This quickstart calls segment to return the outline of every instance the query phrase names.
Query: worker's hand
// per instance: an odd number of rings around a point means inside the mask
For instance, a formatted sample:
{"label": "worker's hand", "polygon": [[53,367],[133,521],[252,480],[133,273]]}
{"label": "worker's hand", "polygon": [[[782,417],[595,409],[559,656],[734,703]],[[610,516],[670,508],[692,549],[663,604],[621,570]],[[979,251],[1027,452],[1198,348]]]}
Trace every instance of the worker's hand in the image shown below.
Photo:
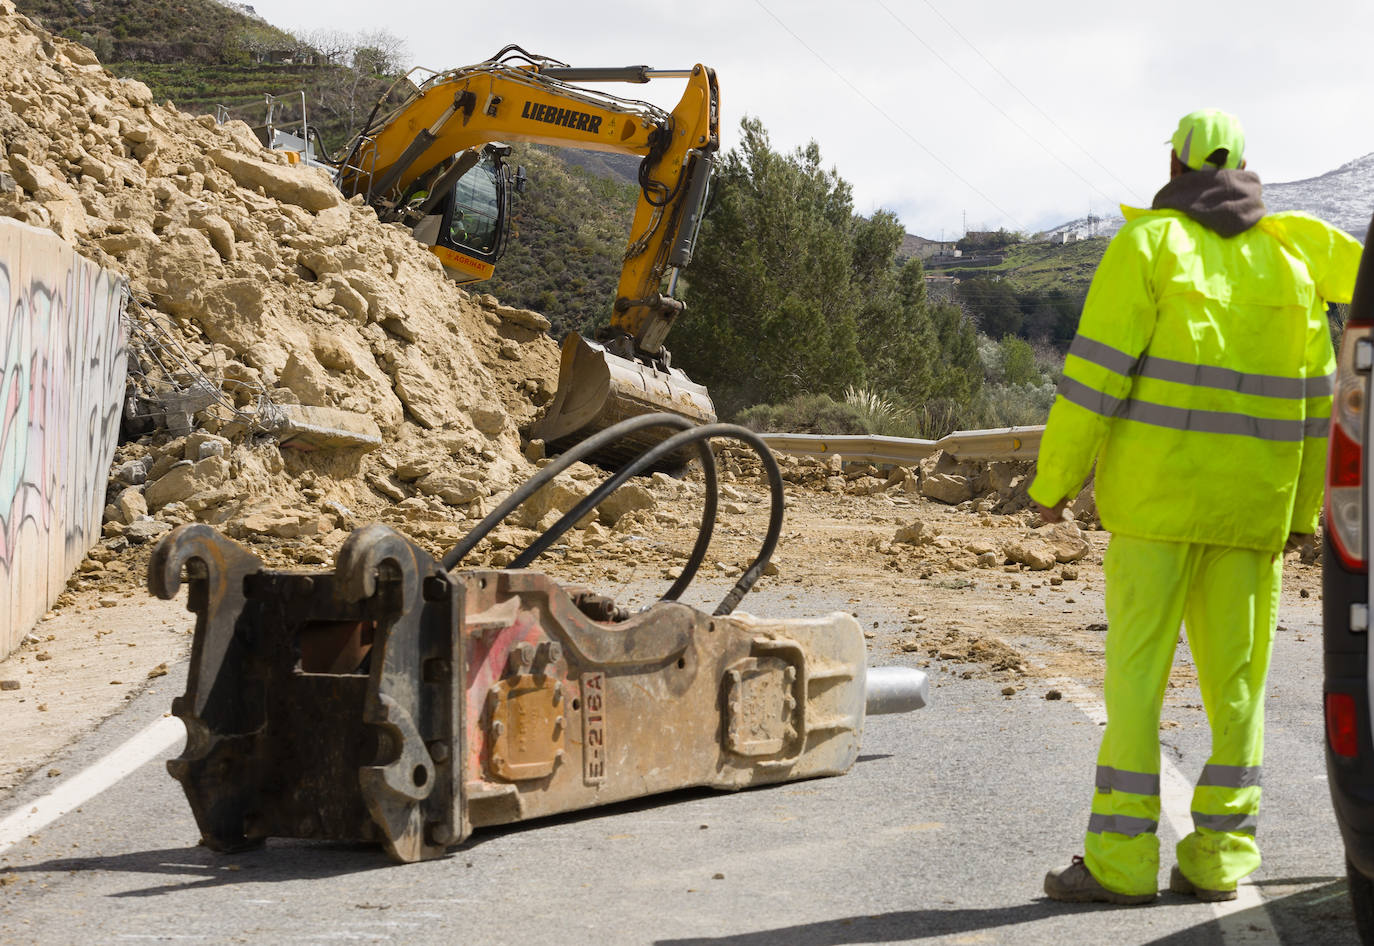
{"label": "worker's hand", "polygon": [[1282,551],[1286,554],[1295,551],[1301,551],[1312,547],[1315,540],[1314,535],[1310,533],[1303,533],[1293,532],[1289,534]]}
{"label": "worker's hand", "polygon": [[1046,507],[1037,502],[1032,501],[1033,506],[1038,513],[1043,524],[1057,523],[1063,521],[1063,514],[1068,501],[1066,497],[1052,507]]}

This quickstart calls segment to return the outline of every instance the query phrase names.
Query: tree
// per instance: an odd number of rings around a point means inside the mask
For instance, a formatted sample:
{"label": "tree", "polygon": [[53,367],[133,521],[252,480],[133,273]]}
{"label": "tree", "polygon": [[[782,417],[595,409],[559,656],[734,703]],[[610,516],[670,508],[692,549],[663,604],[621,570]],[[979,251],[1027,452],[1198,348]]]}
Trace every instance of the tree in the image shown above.
{"label": "tree", "polygon": [[999,359],[1001,381],[1008,384],[1025,384],[1036,383],[1041,380],[1033,349],[1029,343],[1013,336],[1004,336],[999,345]]}
{"label": "tree", "polygon": [[1016,335],[1021,332],[1023,317],[1020,300],[1011,285],[1004,281],[980,277],[960,281],[956,287],[956,301],[968,311],[981,331],[994,339],[1008,335]]}
{"label": "tree", "polygon": [[864,375],[856,331],[856,296],[852,284],[852,200],[849,186],[832,170],[823,170],[819,149],[814,142],[785,156],[773,151],[762,123],[747,117],[741,123],[742,143],[722,157],[715,181],[716,203],[703,225],[686,295],[688,310],[674,330],[673,347],[679,366],[708,386],[723,417],[754,403],[778,403],[807,390],[839,396],[846,386],[862,383]]}
{"label": "tree", "polygon": [[924,270],[915,257],[899,267],[895,256],[905,232],[894,214],[880,210],[870,220],[856,219],[854,227],[852,279],[859,301],[857,313],[858,345],[867,367],[868,386],[908,403],[916,403],[931,395],[936,375],[939,348],[925,304]]}

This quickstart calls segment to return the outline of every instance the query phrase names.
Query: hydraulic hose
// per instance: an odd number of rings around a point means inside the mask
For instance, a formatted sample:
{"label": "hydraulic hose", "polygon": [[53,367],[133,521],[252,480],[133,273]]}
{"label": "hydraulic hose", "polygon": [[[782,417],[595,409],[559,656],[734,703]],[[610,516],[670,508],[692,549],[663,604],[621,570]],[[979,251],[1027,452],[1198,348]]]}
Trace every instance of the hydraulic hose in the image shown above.
{"label": "hydraulic hose", "polygon": [[[775,549],[780,535],[784,509],[783,486],[779,467],[769,448],[752,430],[731,424],[718,423],[687,429],[642,454],[605,481],[543,534],[512,562],[511,568],[524,568],[630,477],[656,463],[668,455],[694,442],[704,445],[714,437],[727,437],[748,443],[759,455],[769,479],[771,507],[768,528],[758,556],[712,613],[717,616],[731,613],[760,577]],[[664,600],[673,600],[690,581],[701,561],[697,560],[684,570]],[[710,537],[708,522],[713,522],[715,509],[711,507],[709,519],[705,514],[694,555],[704,552]],[[713,507],[715,489],[709,489],[708,504]]]}
{"label": "hydraulic hose", "polygon": [[[638,430],[658,426],[692,428],[692,421],[679,415],[660,413],[639,416],[625,420],[586,439],[565,452],[513,492],[444,555],[440,565],[446,571],[452,570],[488,533],[541,488],[575,462]],[[696,546],[692,552],[699,565],[714,526],[718,486],[714,457],[704,440],[699,449],[706,486],[706,504]],[[689,572],[685,569],[669,593],[676,597],[690,582]]]}

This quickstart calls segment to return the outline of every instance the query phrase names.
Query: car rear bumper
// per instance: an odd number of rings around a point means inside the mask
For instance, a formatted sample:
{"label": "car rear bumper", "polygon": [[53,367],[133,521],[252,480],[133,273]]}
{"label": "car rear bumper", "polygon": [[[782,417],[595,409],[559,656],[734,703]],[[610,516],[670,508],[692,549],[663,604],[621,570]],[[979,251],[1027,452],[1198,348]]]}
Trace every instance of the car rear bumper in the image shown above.
{"label": "car rear bumper", "polygon": [[1369,681],[1367,672],[1369,633],[1350,631],[1352,605],[1368,603],[1369,576],[1344,569],[1327,536],[1323,553],[1324,693],[1347,693],[1354,699],[1358,729],[1358,752],[1353,758],[1335,755],[1327,739],[1325,749],[1331,797],[1349,859],[1365,876],[1374,876],[1374,738],[1371,733]]}

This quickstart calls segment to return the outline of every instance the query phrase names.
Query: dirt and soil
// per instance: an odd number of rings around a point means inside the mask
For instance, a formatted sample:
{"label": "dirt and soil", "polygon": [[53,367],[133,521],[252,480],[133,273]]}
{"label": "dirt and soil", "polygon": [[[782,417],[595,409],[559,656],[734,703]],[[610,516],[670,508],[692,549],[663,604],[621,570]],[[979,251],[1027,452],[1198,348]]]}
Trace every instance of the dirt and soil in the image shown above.
{"label": "dirt and soil", "polygon": [[[344,201],[324,175],[264,151],[242,123],[222,125],[154,103],[146,86],[110,76],[86,48],[47,34],[0,0],[0,213],[58,233],[103,265],[126,275],[138,304],[130,309],[131,379],[146,411],[126,432],[109,476],[104,533],[54,607],[0,666],[0,797],[189,652],[192,620],[181,601],[158,602],[143,590],[150,548],[171,527],[193,521],[211,523],[273,565],[327,565],[351,529],[371,521],[387,522],[437,554],[455,542],[542,463],[542,445],[521,436],[552,397],[558,354],[544,317],[459,288],[445,279],[435,258],[397,227],[382,225],[361,201]],[[915,469],[877,470],[827,461],[784,459],[788,515],[773,569],[759,588],[841,591],[870,634],[871,662],[912,661],[943,672],[1001,680],[1005,699],[1045,697],[1058,677],[1091,682],[1099,676],[1103,634],[1101,557],[1108,537],[1094,528],[1090,493],[1073,505],[1081,523],[1038,530],[1024,507],[1028,465],[932,458]],[[699,471],[680,480],[660,474],[629,483],[539,562],[554,577],[614,596],[636,583],[674,577],[694,541],[703,490]],[[756,461],[741,453],[722,454],[722,521],[705,567],[712,575],[736,575],[755,555],[769,512]],[[466,565],[501,566],[605,476],[579,463],[475,549]],[[283,442],[281,419],[298,406],[314,410],[371,443],[307,451]],[[1285,594],[1317,595],[1316,567],[1293,561]],[[864,620],[873,613],[906,615],[900,622]]]}

